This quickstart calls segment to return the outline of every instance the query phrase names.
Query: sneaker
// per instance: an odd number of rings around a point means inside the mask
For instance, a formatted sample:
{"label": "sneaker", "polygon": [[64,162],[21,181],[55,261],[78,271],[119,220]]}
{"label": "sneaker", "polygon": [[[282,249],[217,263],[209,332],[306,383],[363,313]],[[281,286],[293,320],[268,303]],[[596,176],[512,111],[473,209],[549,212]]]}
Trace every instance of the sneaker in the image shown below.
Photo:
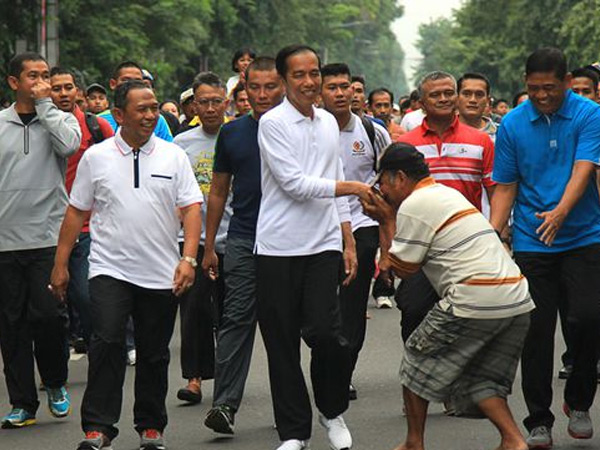
{"label": "sneaker", "polygon": [[544,426],[539,426],[534,428],[530,431],[529,435],[526,440],[529,449],[551,449],[553,444],[551,433],[551,428]]}
{"label": "sneaker", "polygon": [[136,350],[134,349],[127,351],[127,364],[131,366],[134,366],[136,363]]}
{"label": "sneaker", "polygon": [[69,415],[71,411],[70,397],[65,387],[64,386],[59,388],[51,388],[47,387],[46,389],[48,397],[48,406],[51,413],[54,417],[59,418],[63,418]]}
{"label": "sneaker", "polygon": [[235,413],[228,405],[220,405],[219,406],[213,407],[207,414],[204,422],[205,426],[218,433],[232,435],[234,434],[234,419]]}
{"label": "sneaker", "polygon": [[352,446],[352,440],[351,435],[342,416],[338,416],[332,419],[328,419],[322,415],[319,415],[319,422],[327,431],[330,448],[333,450],[349,450]]}
{"label": "sneaker", "polygon": [[109,439],[103,433],[96,431],[89,431],[85,433],[85,438],[78,444],[77,450],[112,450],[111,443]]}
{"label": "sneaker", "polygon": [[1,423],[1,427],[5,429],[19,428],[35,424],[36,422],[35,415],[32,414],[23,409],[19,408],[13,408],[10,413],[3,417]]}
{"label": "sneaker", "polygon": [[166,448],[164,441],[163,436],[161,432],[155,429],[148,429],[143,431],[140,435],[140,450],[165,450]]}
{"label": "sneaker", "polygon": [[349,400],[356,400],[357,398],[357,390],[353,385],[352,382],[349,386]]}
{"label": "sneaker", "polygon": [[566,403],[563,403],[563,412],[569,417],[568,430],[569,435],[575,439],[591,439],[593,435],[593,428],[590,416],[589,411],[579,411],[570,409]]}
{"label": "sneaker", "polygon": [[87,352],[87,345],[84,339],[80,337],[79,337],[73,341],[73,349],[76,354],[86,354]]}
{"label": "sneaker", "polygon": [[393,306],[393,302],[391,297],[385,296],[381,296],[383,297],[378,297],[375,299],[377,306],[377,308],[382,309],[391,309]]}
{"label": "sneaker", "polygon": [[193,404],[197,404],[201,403],[202,399],[201,384],[196,380],[189,380],[188,385],[183,388],[178,390],[177,395],[177,399]]}
{"label": "sneaker", "polygon": [[290,439],[290,440],[283,441],[279,447],[278,446],[277,450],[299,450],[308,449],[309,447],[309,442],[307,441],[294,439]]}
{"label": "sneaker", "polygon": [[572,371],[573,368],[572,365],[565,365],[559,370],[558,374],[558,378],[561,379],[567,379],[570,375]]}

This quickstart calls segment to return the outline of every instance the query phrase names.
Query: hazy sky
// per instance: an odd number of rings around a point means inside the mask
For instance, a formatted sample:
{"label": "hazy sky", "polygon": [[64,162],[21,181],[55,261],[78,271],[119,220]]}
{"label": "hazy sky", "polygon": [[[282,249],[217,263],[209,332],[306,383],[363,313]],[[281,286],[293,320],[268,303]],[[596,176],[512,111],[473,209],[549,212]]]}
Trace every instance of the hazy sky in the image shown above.
{"label": "hazy sky", "polygon": [[404,13],[403,17],[393,23],[392,28],[398,39],[405,53],[405,61],[404,68],[409,86],[413,85],[412,77],[414,72],[413,67],[417,64],[421,57],[415,46],[418,36],[418,29],[420,24],[429,22],[439,17],[450,17],[452,10],[460,6],[463,0],[398,0],[404,7]]}

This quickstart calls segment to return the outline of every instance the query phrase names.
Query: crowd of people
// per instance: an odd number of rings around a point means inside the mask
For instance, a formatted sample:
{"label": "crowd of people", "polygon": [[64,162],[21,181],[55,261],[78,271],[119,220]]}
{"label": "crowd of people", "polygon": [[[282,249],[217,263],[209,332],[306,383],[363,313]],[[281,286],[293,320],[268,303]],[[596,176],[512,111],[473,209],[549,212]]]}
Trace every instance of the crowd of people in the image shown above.
{"label": "crowd of people", "polygon": [[[593,427],[589,412],[597,389],[600,334],[600,250],[600,204],[595,166],[600,163],[600,108],[598,71],[594,66],[568,71],[565,54],[554,48],[537,49],[525,61],[525,91],[516,94],[513,103],[492,96],[492,87],[484,73],[464,73],[458,80],[442,70],[423,75],[415,91],[394,102],[394,93],[384,87],[368,89],[366,80],[343,63],[322,65],[318,53],[304,44],[282,48],[274,59],[241,48],[231,60],[235,75],[225,81],[213,72],[200,72],[177,99],[157,99],[152,74],[131,60],[118,63],[106,87],[97,82],[83,88],[72,70],[50,66],[38,53],[17,54],[10,62],[7,79],[16,101],[0,112],[0,340],[10,412],[2,418],[2,429],[34,425],[39,404],[34,368],[35,360],[52,416],[65,418],[73,407],[67,390],[69,349],[88,354],[88,377],[81,408],[83,436],[77,450],[108,450],[117,436],[127,364],[135,365],[134,423],[142,450],[165,450],[169,349],[178,311],[181,325],[181,386],[176,396],[185,403],[202,402],[202,381],[214,378],[212,404],[203,424],[218,434],[233,435],[243,399],[258,323],[266,351],[275,423],[282,450],[308,449],[314,413],[300,360],[301,339],[311,350],[310,377],[318,418],[333,450],[350,450],[353,437],[342,416],[358,393],[352,379],[364,341],[371,293],[378,308],[399,307],[404,350],[400,371],[408,436],[395,450],[423,450],[428,403],[442,403],[448,415],[488,418],[500,432],[500,450],[551,449],[554,337],[558,316],[567,347],[559,377],[566,379],[563,412],[569,417],[568,434],[575,439],[591,439]],[[523,436],[506,402],[520,361],[527,414]]]}

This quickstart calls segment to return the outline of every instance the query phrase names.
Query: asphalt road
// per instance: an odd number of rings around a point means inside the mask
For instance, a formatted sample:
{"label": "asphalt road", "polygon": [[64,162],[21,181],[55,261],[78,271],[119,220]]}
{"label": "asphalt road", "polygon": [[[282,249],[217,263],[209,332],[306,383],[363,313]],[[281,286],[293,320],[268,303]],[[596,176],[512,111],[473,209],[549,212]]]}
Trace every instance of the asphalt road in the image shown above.
{"label": "asphalt road", "polygon": [[[378,310],[371,306],[367,340],[354,379],[360,397],[352,403],[345,417],[353,435],[355,450],[392,450],[407,431],[402,414],[401,388],[397,376],[402,349],[399,331],[399,313],[395,310]],[[172,360],[170,372],[170,390],[167,401],[169,425],[165,433],[169,450],[213,450],[220,449],[266,450],[278,448],[278,437],[274,428],[264,347],[258,337],[243,405],[236,418],[236,435],[232,438],[220,438],[203,426],[203,419],[211,404],[212,382],[203,383],[204,401],[198,406],[183,406],[175,397],[176,390],[183,385],[179,363],[179,335],[177,330],[172,343]],[[74,408],[71,416],[61,421],[51,417],[45,405],[46,395],[41,391],[40,396],[44,406],[39,409],[37,425],[21,430],[0,430],[0,449],[32,450],[36,449],[55,450],[74,449],[82,436],[79,424],[79,409],[86,379],[87,359],[71,359],[69,388]],[[494,449],[499,444],[495,429],[485,420],[450,418],[443,415],[438,405],[432,405],[427,424],[427,449],[462,450]],[[600,450],[600,432],[593,439],[586,441],[574,441],[566,433],[567,420],[561,412],[563,381],[555,379],[555,399],[553,408],[557,418],[554,430],[555,449]],[[113,443],[114,450],[134,450],[138,448],[138,437],[132,427],[133,384],[134,368],[128,368],[119,437]],[[520,379],[517,378],[510,403],[517,421],[521,421],[525,416],[525,407],[520,389]],[[315,414],[311,449],[328,450],[325,432],[318,424]],[[596,401],[592,411],[592,418],[600,431],[600,403]],[[4,382],[0,386],[0,399],[3,411],[9,409]],[[304,348],[303,361],[306,369],[309,359],[309,352]],[[558,338],[556,361],[563,346]]]}

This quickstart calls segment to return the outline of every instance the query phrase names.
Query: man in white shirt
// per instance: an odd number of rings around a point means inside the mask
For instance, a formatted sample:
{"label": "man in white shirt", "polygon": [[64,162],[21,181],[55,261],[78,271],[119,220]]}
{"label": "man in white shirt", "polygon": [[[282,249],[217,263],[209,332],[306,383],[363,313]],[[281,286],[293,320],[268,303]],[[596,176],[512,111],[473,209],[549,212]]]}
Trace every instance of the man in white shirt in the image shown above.
{"label": "man in white shirt", "polygon": [[[375,178],[377,159],[391,142],[390,136],[385,128],[365,118],[361,118],[350,110],[353,93],[350,71],[347,64],[328,64],[321,69],[322,81],[321,95],[325,109],[334,115],[340,130],[340,145],[345,179],[369,183]],[[348,340],[351,356],[351,368],[353,373],[365,338],[367,305],[371,283],[375,270],[375,259],[379,244],[379,231],[377,222],[363,214],[358,198],[348,198],[351,215],[352,229],[356,245],[358,265],[357,278],[347,286],[342,286],[340,290],[340,302],[343,336]],[[356,390],[352,383],[349,390],[351,400],[358,398]]]}
{"label": "man in white shirt", "polygon": [[529,312],[534,309],[527,282],[485,217],[457,190],[435,182],[422,154],[411,144],[399,143],[390,145],[380,160],[380,193],[372,192],[368,201],[363,201],[364,211],[380,223],[381,252],[380,269],[393,271],[402,278],[422,269],[441,299],[407,340],[400,374],[407,413],[408,431],[405,443],[395,450],[424,450],[424,427],[429,402],[442,402],[451,398],[457,411],[471,411],[476,408],[491,420],[501,434],[501,444],[497,450],[527,450],[527,445],[511,414],[506,399],[510,392],[529,325]]}
{"label": "man in white shirt", "polygon": [[312,410],[300,362],[300,337],[312,348],[311,375],[316,404],[320,412],[320,422],[327,430],[331,448],[338,450],[351,448],[352,439],[341,415],[348,407],[350,375],[350,357],[348,345],[341,333],[341,320],[337,293],[339,278],[343,235],[344,242],[345,284],[349,283],[356,274],[356,251],[351,229],[349,208],[346,200],[333,198],[344,195],[367,195],[368,186],[362,183],[338,181],[343,178],[339,141],[339,130],[334,116],[313,106],[321,87],[320,61],[315,51],[306,46],[294,45],[281,49],[276,58],[276,68],[284,81],[287,97],[282,104],[263,115],[259,123],[258,139],[261,157],[262,195],[256,235],[258,318],[269,361],[269,371],[277,430],[282,443],[278,450],[300,450],[306,448],[311,434]]}
{"label": "man in white shirt", "polygon": [[[176,296],[180,296],[193,284],[201,222],[199,205],[203,200],[188,160],[182,149],[152,135],[159,116],[158,103],[153,92],[140,80],[124,82],[116,89],[113,113],[120,127],[116,136],[90,148],[80,160],[68,208],[61,228],[50,287],[56,297],[64,301],[69,278],[68,265],[70,252],[85,221],[91,213],[90,231],[91,241],[89,276],[93,324],[93,335],[90,343],[88,380],[81,411],[85,439],[79,443],[78,450],[96,450],[109,448],[118,431],[115,425],[119,420],[125,371],[125,325],[129,315],[133,318],[138,359],[136,367],[134,419],[135,427],[141,438],[140,450],[165,450],[162,434],[167,422],[165,403],[168,383],[169,343],[173,331],[178,303]],[[180,215],[185,229],[184,256],[180,259],[177,238],[180,227]]]}

